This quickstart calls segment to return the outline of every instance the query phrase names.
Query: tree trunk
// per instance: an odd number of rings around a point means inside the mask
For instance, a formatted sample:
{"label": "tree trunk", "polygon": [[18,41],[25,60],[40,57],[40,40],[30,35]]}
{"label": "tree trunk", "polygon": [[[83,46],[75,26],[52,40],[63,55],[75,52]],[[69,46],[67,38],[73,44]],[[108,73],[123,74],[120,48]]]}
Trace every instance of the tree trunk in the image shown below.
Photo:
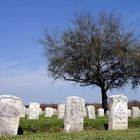
{"label": "tree trunk", "polygon": [[107,96],[106,91],[104,87],[101,87],[102,101],[102,106],[104,110],[105,114],[108,109]]}

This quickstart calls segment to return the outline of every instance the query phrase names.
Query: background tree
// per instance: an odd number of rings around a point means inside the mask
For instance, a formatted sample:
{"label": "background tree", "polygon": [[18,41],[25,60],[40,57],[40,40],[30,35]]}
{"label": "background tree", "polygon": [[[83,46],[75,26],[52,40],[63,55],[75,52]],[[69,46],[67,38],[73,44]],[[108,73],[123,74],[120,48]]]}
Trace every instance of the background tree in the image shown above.
{"label": "background tree", "polygon": [[97,86],[101,89],[102,99],[102,105],[106,113],[107,107],[107,91],[115,88],[119,88],[126,85],[131,83],[132,87],[136,87],[140,82],[140,62],[138,58],[140,58],[140,51],[138,46],[137,48],[137,42],[133,31],[126,30],[122,23],[120,16],[118,16],[112,13],[110,14],[103,13],[98,15],[99,16],[94,16],[88,12],[85,13],[81,12],[75,15],[71,27],[69,27],[60,33],[55,33],[53,34],[46,31],[44,37],[41,41],[41,43],[44,47],[44,54],[47,58],[48,62],[48,70],[50,75],[55,79],[62,79],[75,82],[80,84],[80,86]]}

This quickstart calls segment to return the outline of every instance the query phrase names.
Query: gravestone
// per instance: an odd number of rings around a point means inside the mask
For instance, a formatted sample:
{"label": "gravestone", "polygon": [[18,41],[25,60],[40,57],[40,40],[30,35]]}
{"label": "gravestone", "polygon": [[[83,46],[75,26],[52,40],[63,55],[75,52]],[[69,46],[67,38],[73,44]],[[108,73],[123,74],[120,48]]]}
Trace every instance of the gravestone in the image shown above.
{"label": "gravestone", "polygon": [[29,111],[29,108],[26,108],[25,114],[28,115]]}
{"label": "gravestone", "polygon": [[94,105],[89,105],[91,106],[86,106],[87,117],[90,119],[96,119],[95,113],[95,109]]}
{"label": "gravestone", "polygon": [[20,117],[22,104],[22,100],[19,98],[15,96],[7,95],[1,95],[0,98],[0,136],[2,135],[6,136],[4,135],[17,135],[18,128],[19,124]]}
{"label": "gravestone", "polygon": [[132,107],[132,118],[139,118],[140,112],[139,108],[137,107]]}
{"label": "gravestone", "polygon": [[57,118],[60,119],[64,119],[65,108],[65,104],[58,104],[57,107]]}
{"label": "gravestone", "polygon": [[46,107],[45,110],[45,117],[52,117],[53,115],[54,110],[53,112],[53,108],[49,107]]}
{"label": "gravestone", "polygon": [[39,114],[42,115],[43,111],[42,113],[42,108],[39,108]]}
{"label": "gravestone", "polygon": [[131,117],[131,111],[132,110],[128,109],[128,117]]}
{"label": "gravestone", "polygon": [[64,131],[67,132],[76,132],[81,131],[83,130],[84,116],[85,100],[79,97],[73,96],[69,97],[67,97],[66,100],[65,109],[64,124]]}
{"label": "gravestone", "polygon": [[39,119],[39,114],[40,104],[35,102],[31,103],[30,102],[28,113],[28,119]]}
{"label": "gravestone", "polygon": [[53,115],[57,115],[57,109],[55,108],[53,108]]}
{"label": "gravestone", "polygon": [[99,117],[103,117],[104,115],[104,109],[102,108],[98,108],[97,110],[97,114]]}
{"label": "gravestone", "polygon": [[26,112],[26,107],[24,106],[21,107],[21,112],[20,117],[25,118]]}
{"label": "gravestone", "polygon": [[109,99],[109,112],[108,127],[109,130],[115,130],[128,129],[128,100],[126,96],[120,95],[112,95],[114,96],[110,96]]}
{"label": "gravestone", "polygon": [[84,117],[87,117],[86,107],[85,109],[84,107]]}

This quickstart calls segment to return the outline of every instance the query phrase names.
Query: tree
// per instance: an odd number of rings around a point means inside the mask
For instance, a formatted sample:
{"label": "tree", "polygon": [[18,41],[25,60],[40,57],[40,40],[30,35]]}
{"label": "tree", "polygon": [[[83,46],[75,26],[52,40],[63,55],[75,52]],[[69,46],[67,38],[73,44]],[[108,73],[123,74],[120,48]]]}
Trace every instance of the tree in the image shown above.
{"label": "tree", "polygon": [[108,14],[104,13],[99,14],[98,16],[94,16],[88,12],[85,13],[81,12],[76,14],[72,22],[72,26],[69,27],[60,33],[50,33],[46,31],[44,37],[41,41],[41,43],[44,47],[44,54],[47,58],[48,62],[48,70],[50,75],[55,79],[60,79],[72,81],[81,85],[79,86],[97,86],[101,89],[102,99],[102,105],[106,113],[107,109],[107,91],[116,88],[120,88],[127,85],[127,84],[131,84],[133,88],[137,87],[140,83],[140,51],[137,40],[133,31],[128,30],[123,26],[121,18],[113,13]]}

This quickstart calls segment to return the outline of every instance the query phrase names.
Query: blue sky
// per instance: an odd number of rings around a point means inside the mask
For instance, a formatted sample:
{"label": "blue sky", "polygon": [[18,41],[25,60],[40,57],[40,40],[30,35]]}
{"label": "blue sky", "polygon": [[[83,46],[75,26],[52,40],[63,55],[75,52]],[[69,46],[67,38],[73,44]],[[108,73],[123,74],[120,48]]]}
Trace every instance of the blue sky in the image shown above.
{"label": "blue sky", "polygon": [[[139,34],[140,32],[140,7],[139,9],[140,1],[138,0],[0,0],[0,94],[8,94],[17,96],[23,99],[24,105],[35,101],[41,103],[60,103],[64,102],[66,97],[74,95],[83,97],[87,102],[101,102],[101,97],[99,88],[86,87],[82,88],[77,85],[74,85],[68,82],[58,81],[54,82],[52,78],[48,78],[46,68],[47,64],[45,59],[42,54],[42,48],[37,40],[42,37],[44,29],[47,28],[50,32],[56,29],[62,30],[69,25],[74,13],[78,11],[88,10],[95,15],[99,13],[104,11],[108,12],[113,11],[120,15],[124,16],[124,23],[131,26],[135,28],[136,33]],[[129,100],[136,100],[140,99],[140,89],[133,90],[129,87],[127,87],[122,90],[116,91],[111,91],[108,95],[121,93],[127,96]]]}

